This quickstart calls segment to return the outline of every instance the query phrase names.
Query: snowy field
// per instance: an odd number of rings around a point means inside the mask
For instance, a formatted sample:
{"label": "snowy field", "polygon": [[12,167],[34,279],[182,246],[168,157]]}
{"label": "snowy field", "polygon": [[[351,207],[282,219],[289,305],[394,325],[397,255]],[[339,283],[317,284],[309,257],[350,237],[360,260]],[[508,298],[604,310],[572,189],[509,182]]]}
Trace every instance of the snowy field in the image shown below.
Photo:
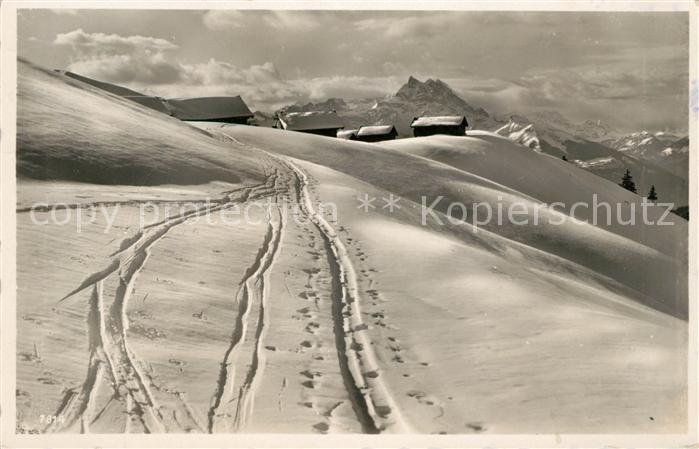
{"label": "snowy field", "polygon": [[[19,432],[150,433],[168,432],[323,433],[684,433],[687,429],[687,221],[671,214],[668,226],[645,225],[640,219],[640,197],[575,166],[486,132],[470,132],[468,137],[435,136],[369,144],[264,128],[203,123],[192,126],[63,76],[20,62],[18,80],[17,329],[17,428]],[[523,225],[448,221],[449,203],[524,204],[521,218],[541,214],[541,223]],[[569,207],[594,195],[639,218],[637,225],[591,224],[592,210]],[[429,204],[442,197],[424,221],[423,196]],[[664,212],[651,206],[648,215],[657,220]],[[555,202],[565,203],[556,210],[536,206]],[[357,197],[377,200],[363,209]],[[394,208],[381,199],[400,197]]]}

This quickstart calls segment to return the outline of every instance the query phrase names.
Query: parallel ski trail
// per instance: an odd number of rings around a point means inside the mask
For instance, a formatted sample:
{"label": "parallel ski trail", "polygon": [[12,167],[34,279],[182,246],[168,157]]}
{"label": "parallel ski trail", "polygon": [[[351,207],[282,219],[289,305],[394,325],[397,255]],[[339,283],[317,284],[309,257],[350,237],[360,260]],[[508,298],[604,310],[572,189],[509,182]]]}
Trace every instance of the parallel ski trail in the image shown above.
{"label": "parallel ski trail", "polygon": [[331,225],[314,209],[308,189],[308,179],[304,172],[289,159],[274,155],[261,149],[242,142],[232,136],[220,133],[225,139],[245,148],[265,153],[270,159],[285,168],[284,172],[291,174],[294,180],[287,190],[293,191],[302,213],[308,217],[323,238],[332,280],[332,312],[336,346],[341,375],[357,419],[365,433],[380,433],[386,431],[409,433],[410,427],[382,378],[369,334],[362,322],[361,301],[356,274],[347,250]]}
{"label": "parallel ski trail", "polygon": [[342,375],[358,419],[366,433],[378,433],[388,430],[407,434],[411,428],[402,414],[388,388],[383,381],[366,327],[362,324],[361,303],[355,270],[345,247],[333,228],[322,215],[314,210],[308,189],[308,180],[304,172],[289,160],[284,161],[295,175],[297,199],[302,211],[307,215],[323,237],[333,280],[333,317],[335,321],[336,342]]}
{"label": "parallel ski trail", "polygon": [[[89,432],[89,427],[105,410],[106,406],[94,417],[94,399],[97,389],[104,381],[104,363],[109,366],[110,382],[116,398],[124,404],[127,412],[126,432],[132,431],[134,419],[145,433],[170,431],[166,417],[152,390],[152,380],[143,373],[141,365],[128,343],[127,334],[129,325],[127,312],[128,304],[138,275],[145,265],[154,246],[173,228],[193,218],[204,215],[255,199],[276,194],[276,173],[270,175],[264,183],[243,189],[227,192],[221,200],[144,227],[135,235],[124,239],[106,267],[91,274],[75,289],[58,301],[64,301],[86,289],[92,287],[93,291],[89,304],[88,319],[88,337],[89,343],[88,370],[79,392],[72,390],[67,392],[56,413],[59,419],[45,430],[52,431],[65,431],[75,427],[80,422],[80,432]],[[103,286],[105,282],[117,282],[109,313],[104,312]],[[190,408],[183,405],[184,411],[197,424]],[[180,426],[173,412],[174,425]]]}
{"label": "parallel ski trail", "polygon": [[[104,368],[103,364],[107,362],[103,352],[104,347],[102,330],[103,324],[101,297],[101,283],[95,285],[89,302],[89,309],[87,322],[88,327],[89,356],[87,373],[79,392],[69,391],[56,412],[56,421],[46,429],[53,431],[71,428],[80,420],[83,430],[90,427],[85,425],[84,420],[85,415],[92,402],[92,397],[96,389],[95,386],[99,384]],[[111,372],[113,382],[116,378],[112,370]]]}
{"label": "parallel ski trail", "polygon": [[[275,201],[274,209],[268,211],[267,222],[267,229],[263,243],[254,262],[244,275],[236,295],[239,307],[230,342],[222,360],[215,390],[208,413],[208,431],[212,433],[218,431],[222,426],[226,431],[231,424],[234,432],[245,428],[252,416],[256,391],[261,380],[265,364],[263,349],[263,341],[268,327],[267,298],[270,272],[278,254],[285,224],[284,216]],[[250,353],[250,360],[247,366],[247,371],[240,381],[236,378],[236,366],[242,366],[240,358]],[[236,401],[235,410],[230,410],[232,401]],[[254,333],[248,333],[250,327],[254,327]],[[232,417],[232,423],[227,419],[219,419]],[[279,191],[275,182],[274,191]]]}
{"label": "parallel ski trail", "polygon": [[272,232],[275,236],[272,249],[265,261],[265,267],[259,275],[255,286],[255,295],[259,300],[259,308],[257,326],[254,341],[254,347],[252,359],[248,374],[240,390],[234,423],[236,430],[244,428],[252,416],[255,396],[260,384],[265,365],[263,346],[265,335],[269,326],[269,320],[267,310],[268,287],[271,268],[275,262],[281,242],[282,234],[284,227],[284,215],[277,209],[278,217],[276,222],[270,221],[271,226],[278,228]]}

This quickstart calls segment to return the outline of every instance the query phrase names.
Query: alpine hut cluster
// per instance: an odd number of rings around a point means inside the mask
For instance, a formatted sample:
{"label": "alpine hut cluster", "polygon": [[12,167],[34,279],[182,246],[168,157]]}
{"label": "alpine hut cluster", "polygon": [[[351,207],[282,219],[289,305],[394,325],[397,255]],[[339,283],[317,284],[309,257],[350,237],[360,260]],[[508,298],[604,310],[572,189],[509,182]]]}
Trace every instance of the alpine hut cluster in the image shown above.
{"label": "alpine hut cluster", "polygon": [[[204,121],[240,124],[251,124],[254,115],[240,96],[226,96],[166,99],[158,96],[146,95],[130,89],[109,83],[92,79],[67,71],[55,70],[64,75],[80,82],[85,83],[148,108],[184,121]],[[344,124],[338,114],[334,111],[280,112],[275,115],[274,127],[284,130],[301,132],[349,140],[368,142],[377,142],[395,139],[399,136],[394,124],[379,124],[364,126],[354,129],[344,129]],[[466,116],[421,116],[413,119],[410,125],[415,137],[419,137],[440,134],[463,136],[469,126]]]}

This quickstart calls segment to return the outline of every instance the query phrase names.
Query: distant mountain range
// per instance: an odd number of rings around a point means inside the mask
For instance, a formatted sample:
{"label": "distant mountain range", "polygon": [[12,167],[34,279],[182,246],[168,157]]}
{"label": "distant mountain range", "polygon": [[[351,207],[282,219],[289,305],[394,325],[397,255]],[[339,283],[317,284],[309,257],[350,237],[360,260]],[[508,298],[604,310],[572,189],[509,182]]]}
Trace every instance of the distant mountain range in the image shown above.
{"label": "distant mountain range", "polygon": [[670,171],[679,176],[688,179],[689,154],[689,140],[688,136],[683,137],[667,133],[659,132],[653,134],[646,131],[643,131],[616,139],[603,141],[603,143],[618,151],[630,156],[653,163]]}
{"label": "distant mountain range", "polygon": [[596,141],[590,138],[591,135],[608,136],[612,133],[606,125],[596,123],[591,128],[589,121],[574,125],[556,112],[540,114],[533,114],[529,117],[511,114],[508,122],[495,132],[530,148],[561,158],[565,158],[583,168],[613,182],[619,182],[626,169],[630,169],[640,195],[646,195],[653,184],[663,200],[674,202],[679,205],[688,204],[688,139],[659,133],[657,138],[646,132],[637,133],[627,136]]}
{"label": "distant mountain range", "polygon": [[347,129],[357,128],[362,125],[394,124],[400,136],[406,137],[413,135],[409,126],[414,117],[425,115],[466,115],[472,127],[482,129],[493,129],[497,124],[487,111],[482,108],[472,106],[459,96],[443,81],[428,79],[424,83],[411,76],[406,83],[393,95],[381,98],[370,98],[355,100],[347,100],[336,98],[332,98],[322,102],[291,105],[283,108],[279,112],[329,111],[334,109],[344,121]]}
{"label": "distant mountain range", "polygon": [[[613,182],[618,182],[626,169],[630,169],[637,185],[639,194],[646,194],[651,185],[655,185],[661,200],[673,201],[679,204],[688,204],[688,138],[668,134],[643,132],[621,137],[608,125],[600,121],[588,120],[576,124],[555,111],[532,112],[525,115],[514,113],[497,116],[469,103],[457,94],[444,82],[438,79],[429,79],[423,82],[411,76],[408,80],[395,94],[380,98],[369,98],[350,100],[331,98],[324,101],[290,105],[276,112],[335,111],[344,120],[346,129],[357,128],[362,125],[394,124],[400,136],[412,136],[409,125],[414,117],[424,115],[466,115],[472,128],[492,131],[507,137],[531,149],[560,158],[564,156],[570,161]],[[261,114],[259,118],[260,123],[269,123],[270,116]]]}

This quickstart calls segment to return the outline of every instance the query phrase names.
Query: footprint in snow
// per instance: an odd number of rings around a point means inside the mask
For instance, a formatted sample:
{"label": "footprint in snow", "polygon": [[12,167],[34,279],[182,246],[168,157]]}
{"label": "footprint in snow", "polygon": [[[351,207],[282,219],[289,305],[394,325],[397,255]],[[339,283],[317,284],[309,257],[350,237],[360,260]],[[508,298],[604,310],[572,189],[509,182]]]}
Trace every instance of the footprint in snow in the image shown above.
{"label": "footprint in snow", "polygon": [[474,432],[477,433],[483,432],[486,428],[484,424],[479,422],[473,422],[471,423],[466,423],[466,426]]}

